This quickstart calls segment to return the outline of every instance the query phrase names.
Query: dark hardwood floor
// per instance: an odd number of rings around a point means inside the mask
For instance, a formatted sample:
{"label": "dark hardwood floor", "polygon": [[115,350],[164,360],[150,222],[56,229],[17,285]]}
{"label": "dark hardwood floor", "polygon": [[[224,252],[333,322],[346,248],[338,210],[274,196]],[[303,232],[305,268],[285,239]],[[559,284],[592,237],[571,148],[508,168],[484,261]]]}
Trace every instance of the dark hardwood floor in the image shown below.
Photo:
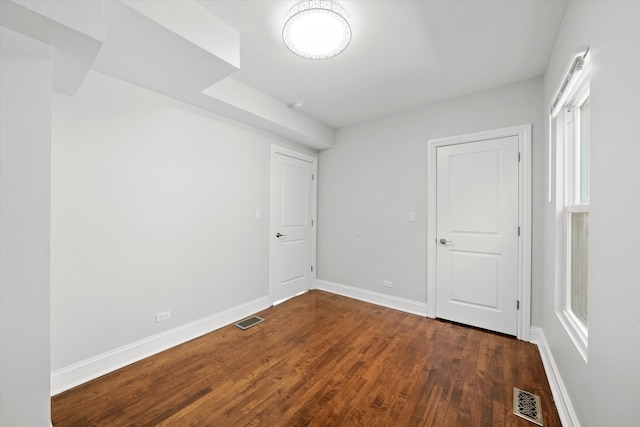
{"label": "dark hardwood floor", "polygon": [[345,426],[534,426],[512,413],[512,394],[514,386],[541,396],[545,427],[561,426],[536,346],[510,337],[396,311],[320,291],[311,292],[259,313],[266,321],[245,331],[231,325],[131,365],[51,398],[53,426]]}

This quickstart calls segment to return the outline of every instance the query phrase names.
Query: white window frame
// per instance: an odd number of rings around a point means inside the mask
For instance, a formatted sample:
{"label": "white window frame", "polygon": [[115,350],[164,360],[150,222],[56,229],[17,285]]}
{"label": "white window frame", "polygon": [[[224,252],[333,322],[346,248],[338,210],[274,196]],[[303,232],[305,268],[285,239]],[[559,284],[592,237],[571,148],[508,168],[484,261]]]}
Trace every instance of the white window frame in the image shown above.
{"label": "white window frame", "polygon": [[[559,268],[556,285],[556,314],[581,355],[586,362],[588,358],[588,327],[571,310],[571,254],[572,230],[571,217],[574,212],[589,212],[589,204],[580,204],[578,187],[580,168],[576,166],[578,162],[579,151],[574,149],[576,138],[580,137],[579,121],[575,119],[579,112],[579,108],[590,95],[590,63],[587,48],[577,50],[574,54],[560,86],[550,106],[550,131],[550,142],[555,141],[556,151],[556,199],[558,218],[557,230],[558,236],[556,261]],[[575,69],[575,63],[578,58],[584,60],[581,69]]]}

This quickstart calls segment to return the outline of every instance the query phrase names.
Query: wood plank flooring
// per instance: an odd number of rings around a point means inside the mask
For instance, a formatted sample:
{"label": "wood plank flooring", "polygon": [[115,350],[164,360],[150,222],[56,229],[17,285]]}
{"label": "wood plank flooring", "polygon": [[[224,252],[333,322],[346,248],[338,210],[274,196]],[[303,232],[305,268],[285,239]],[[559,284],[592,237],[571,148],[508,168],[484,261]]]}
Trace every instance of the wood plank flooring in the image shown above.
{"label": "wood plank flooring", "polygon": [[266,321],[245,331],[231,325],[121,369],[51,398],[53,426],[433,426],[534,426],[512,413],[512,391],[514,386],[541,395],[545,427],[561,426],[536,346],[502,335],[409,314],[319,291],[313,291],[259,313]]}

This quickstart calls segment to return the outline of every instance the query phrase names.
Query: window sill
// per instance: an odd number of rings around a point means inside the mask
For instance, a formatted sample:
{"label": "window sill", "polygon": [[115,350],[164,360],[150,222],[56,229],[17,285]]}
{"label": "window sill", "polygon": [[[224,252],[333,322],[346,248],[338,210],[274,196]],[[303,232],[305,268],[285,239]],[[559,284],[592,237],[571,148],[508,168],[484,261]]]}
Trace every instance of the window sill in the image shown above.
{"label": "window sill", "polygon": [[588,347],[587,343],[588,337],[588,333],[586,329],[577,319],[574,314],[567,310],[563,310],[561,311],[556,311],[557,316],[585,362],[588,362]]}

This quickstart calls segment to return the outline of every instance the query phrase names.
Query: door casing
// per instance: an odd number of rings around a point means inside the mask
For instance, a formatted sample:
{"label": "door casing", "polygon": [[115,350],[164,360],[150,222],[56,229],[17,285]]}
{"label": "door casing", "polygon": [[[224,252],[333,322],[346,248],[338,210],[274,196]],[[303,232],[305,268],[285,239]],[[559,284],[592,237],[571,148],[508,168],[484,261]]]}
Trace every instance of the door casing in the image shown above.
{"label": "door casing", "polygon": [[520,158],[518,192],[518,221],[520,225],[520,237],[518,243],[518,253],[517,296],[519,307],[517,318],[517,338],[526,341],[530,340],[531,316],[531,200],[532,192],[531,159],[532,155],[531,134],[532,124],[526,124],[502,128],[456,136],[429,140],[427,153],[428,169],[427,196],[427,317],[436,318],[436,253],[437,245],[436,241],[437,185],[437,147],[459,144],[511,136],[517,136]]}
{"label": "door casing", "polygon": [[279,230],[274,217],[274,193],[277,189],[274,188],[275,182],[275,159],[277,155],[283,155],[312,163],[312,169],[313,177],[311,185],[311,215],[313,222],[311,233],[311,265],[314,267],[311,273],[310,289],[313,287],[316,280],[316,270],[317,222],[317,158],[312,156],[308,155],[276,145],[271,145],[270,170],[270,214],[269,219],[270,223],[269,230],[269,296],[271,304],[282,302],[283,301],[274,301],[275,296],[274,289],[277,278],[275,277],[274,258],[275,245],[278,243],[275,235]]}

